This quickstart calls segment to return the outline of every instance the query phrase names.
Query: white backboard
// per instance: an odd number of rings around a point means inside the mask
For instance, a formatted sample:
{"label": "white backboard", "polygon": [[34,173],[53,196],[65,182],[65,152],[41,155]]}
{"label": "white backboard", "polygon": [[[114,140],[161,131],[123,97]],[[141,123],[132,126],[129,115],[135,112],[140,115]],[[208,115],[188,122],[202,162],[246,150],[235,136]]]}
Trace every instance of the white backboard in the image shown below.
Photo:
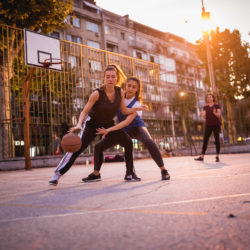
{"label": "white backboard", "polygon": [[[30,30],[24,29],[24,41],[25,57],[25,61],[26,65],[34,66],[39,67],[43,67],[43,64],[46,59],[58,59],[56,60],[61,59],[61,54],[60,41],[59,39],[40,34]],[[50,69],[62,71],[62,64],[53,64],[48,68]]]}

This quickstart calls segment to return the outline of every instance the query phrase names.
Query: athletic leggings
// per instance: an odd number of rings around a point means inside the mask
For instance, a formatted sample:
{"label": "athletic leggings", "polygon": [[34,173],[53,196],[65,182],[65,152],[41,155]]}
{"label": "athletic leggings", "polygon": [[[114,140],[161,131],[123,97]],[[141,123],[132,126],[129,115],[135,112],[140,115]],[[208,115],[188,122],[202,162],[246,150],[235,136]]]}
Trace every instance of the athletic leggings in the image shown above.
{"label": "athletic leggings", "polygon": [[131,131],[127,132],[131,138],[137,139],[138,140],[148,149],[151,156],[158,166],[159,167],[165,166],[164,165],[163,160],[159,150],[157,146],[150,136],[148,134],[143,128],[144,127],[137,127]]}
{"label": "athletic leggings", "polygon": [[[112,146],[119,144],[125,148],[125,159],[126,163],[127,173],[132,173],[134,168],[133,163],[133,146],[131,138],[127,134],[121,130],[117,130],[110,133],[103,139],[98,142],[95,146],[94,161],[94,169],[99,171],[103,162],[103,151],[107,149]],[[66,153],[62,160],[58,165],[55,171],[58,171],[62,175],[66,173],[71,167],[78,156],[88,147],[91,142],[97,135],[96,129],[101,127],[108,128],[114,125],[114,122],[108,123],[99,123],[92,120],[87,120],[83,125],[84,130],[80,134],[82,142],[82,146],[77,152],[73,153]]]}
{"label": "athletic leggings", "polygon": [[205,126],[205,131],[203,141],[202,154],[204,155],[206,151],[209,139],[210,136],[213,131],[216,147],[216,153],[219,154],[220,152],[220,145],[219,136],[220,130],[220,126],[216,125],[214,126]]}

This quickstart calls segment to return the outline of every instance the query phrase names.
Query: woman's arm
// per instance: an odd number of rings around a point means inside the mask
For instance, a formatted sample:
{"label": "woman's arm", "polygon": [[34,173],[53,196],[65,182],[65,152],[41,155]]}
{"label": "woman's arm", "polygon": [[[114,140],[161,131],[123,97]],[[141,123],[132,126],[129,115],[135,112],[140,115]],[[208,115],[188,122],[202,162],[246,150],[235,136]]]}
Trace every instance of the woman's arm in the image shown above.
{"label": "woman's arm", "polygon": [[220,118],[221,114],[221,109],[219,108],[216,109],[215,107],[213,110],[213,114],[218,118]]}
{"label": "woman's arm", "polygon": [[200,112],[200,114],[205,120],[206,118],[206,111],[204,110]]}
{"label": "woman's arm", "polygon": [[140,107],[132,108],[127,108],[125,104],[124,97],[125,99],[124,95],[124,91],[122,89],[121,92],[121,100],[120,109],[122,113],[122,114],[127,115],[131,114],[137,111],[144,111],[142,110],[148,111],[148,106],[146,105],[141,105]]}
{"label": "woman's arm", "polygon": [[103,134],[102,138],[104,138],[109,132],[113,131],[118,130],[127,126],[134,120],[137,114],[136,113],[136,112],[133,113],[127,116],[127,118],[121,122],[116,125],[113,126],[107,129],[103,128],[98,128],[97,131],[98,131],[97,134]]}
{"label": "woman's arm", "polygon": [[82,130],[82,124],[86,117],[88,113],[98,99],[99,97],[99,93],[98,91],[94,91],[90,96],[87,103],[84,107],[81,113],[80,114],[77,125],[74,127],[70,128],[69,132],[73,132],[77,130]]}

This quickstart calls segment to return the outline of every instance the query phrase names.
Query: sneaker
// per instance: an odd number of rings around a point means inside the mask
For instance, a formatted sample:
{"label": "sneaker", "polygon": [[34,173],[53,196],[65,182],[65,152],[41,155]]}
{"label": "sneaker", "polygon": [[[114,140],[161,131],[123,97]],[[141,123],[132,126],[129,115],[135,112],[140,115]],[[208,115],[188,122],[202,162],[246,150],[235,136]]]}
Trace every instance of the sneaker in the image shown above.
{"label": "sneaker", "polygon": [[219,158],[220,157],[216,156],[216,160],[214,161],[219,162],[220,162]]}
{"label": "sneaker", "polygon": [[58,183],[58,181],[61,176],[61,174],[60,173],[56,171],[53,176],[49,182],[50,185],[52,185],[56,186]]}
{"label": "sneaker", "polygon": [[137,177],[138,176],[134,173],[130,174],[131,175],[128,174],[127,173],[124,179],[125,181],[136,182],[141,181],[141,178]]}
{"label": "sneaker", "polygon": [[83,178],[82,177],[82,181],[85,182],[92,182],[101,181],[101,175],[100,174],[98,175],[94,175],[96,174],[92,173],[87,176],[89,177]]}
{"label": "sneaker", "polygon": [[167,170],[165,169],[161,171],[162,180],[170,180],[170,176]]}
{"label": "sneaker", "polygon": [[205,159],[203,157],[199,156],[198,158],[194,158],[194,160],[199,161],[203,161]]}

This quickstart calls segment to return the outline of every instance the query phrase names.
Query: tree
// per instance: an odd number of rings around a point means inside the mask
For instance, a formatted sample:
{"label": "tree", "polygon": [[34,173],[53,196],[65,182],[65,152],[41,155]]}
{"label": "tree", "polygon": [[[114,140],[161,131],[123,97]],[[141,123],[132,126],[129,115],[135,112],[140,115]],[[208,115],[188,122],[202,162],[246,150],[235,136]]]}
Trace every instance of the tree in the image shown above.
{"label": "tree", "polygon": [[196,111],[196,98],[194,94],[194,93],[186,91],[182,91],[180,92],[176,92],[174,96],[173,103],[173,108],[179,115],[180,123],[182,127],[184,139],[184,142],[185,146],[189,145],[190,140],[191,128],[193,127],[194,123],[193,119],[191,118],[192,116]]}
{"label": "tree", "polygon": [[[238,30],[233,30],[231,33],[227,28],[221,33],[218,28],[210,33],[210,43],[217,88],[219,93],[219,98],[223,103],[226,109],[229,143],[236,143],[236,131],[235,116],[233,108],[239,98],[247,98],[250,94],[250,72],[249,43],[242,43],[240,34]],[[204,64],[207,62],[206,55],[205,39],[201,39],[197,45],[197,52]],[[206,79],[206,83],[208,84],[208,79]]]}
{"label": "tree", "polygon": [[[0,46],[0,95],[1,95],[0,102],[1,109],[0,110],[0,120],[5,121],[9,121],[11,120],[10,96],[11,98],[9,83],[14,74],[13,69],[14,60],[19,56],[23,48],[22,29],[25,28],[47,34],[57,28],[65,28],[66,26],[64,21],[72,11],[72,0],[49,0],[45,1],[35,0],[7,0],[9,1],[0,0],[0,29],[1,33]],[[10,129],[8,125],[0,126],[0,133],[5,135],[3,139],[4,143],[0,145],[0,160],[2,156],[10,158],[12,150],[5,147],[3,150],[2,145],[11,145],[10,140]]]}

